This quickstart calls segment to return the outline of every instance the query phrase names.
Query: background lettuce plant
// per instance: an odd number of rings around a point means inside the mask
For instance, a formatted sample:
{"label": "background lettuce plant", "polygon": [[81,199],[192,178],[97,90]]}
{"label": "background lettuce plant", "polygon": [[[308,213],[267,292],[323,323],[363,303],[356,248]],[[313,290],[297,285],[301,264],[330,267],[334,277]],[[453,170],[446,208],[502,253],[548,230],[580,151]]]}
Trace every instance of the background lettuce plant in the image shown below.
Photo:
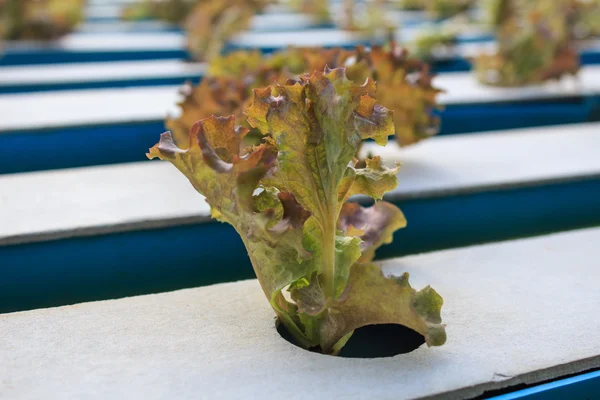
{"label": "background lettuce plant", "polygon": [[218,56],[228,40],[235,34],[247,29],[253,16],[262,11],[272,0],[141,0],[124,9],[122,18],[126,20],[133,20],[158,19],[182,26],[186,33],[188,51],[192,57],[199,61],[209,61]]}
{"label": "background lettuce plant", "polygon": [[162,20],[171,23],[178,24],[183,23],[188,14],[199,0],[141,0],[131,4],[124,8],[122,14],[123,19],[135,21],[137,20],[156,19]]}
{"label": "background lettuce plant", "polygon": [[0,37],[9,40],[54,40],[72,31],[82,19],[84,0],[0,0]]}
{"label": "background lettuce plant", "polygon": [[249,27],[252,17],[268,5],[269,0],[204,0],[198,2],[192,9],[186,19],[185,24],[188,50],[196,60],[209,61],[216,57],[220,54],[226,43],[234,34],[244,31]]}
{"label": "background lettuce plant", "polygon": [[574,13],[574,17],[571,22],[572,26],[573,36],[577,39],[590,39],[600,37],[600,0],[572,0],[572,8]]}
{"label": "background lettuce plant", "polygon": [[181,138],[186,143],[189,130],[195,121],[210,115],[235,115],[237,124],[246,124],[243,112],[250,104],[253,89],[266,86],[275,81],[283,85],[288,79],[295,79],[306,71],[323,70],[325,66],[346,68],[348,78],[356,83],[363,83],[368,77],[379,82],[377,97],[384,106],[394,111],[394,122],[397,142],[403,146],[412,144],[432,136],[439,132],[440,122],[434,111],[438,108],[437,97],[440,91],[432,85],[432,77],[426,63],[409,57],[407,51],[393,43],[386,47],[376,46],[369,50],[359,46],[355,50],[312,48],[291,48],[266,56],[257,51],[239,51],[214,59],[208,67],[207,74],[199,85],[195,87],[188,85],[183,89],[184,100],[180,103],[181,115],[167,120],[167,128],[173,132],[176,142]]}
{"label": "background lettuce plant", "polygon": [[537,83],[571,74],[576,74],[580,68],[579,57],[575,47],[572,23],[576,18],[573,0],[536,1],[518,0],[490,0],[488,4],[492,26],[496,33],[498,49],[495,54],[484,54],[476,58],[474,66],[478,78],[482,83],[501,86],[518,86],[526,84]]}
{"label": "background lettuce plant", "polygon": [[[407,224],[402,213],[395,205],[380,200],[384,193],[395,188],[397,168],[385,167],[378,156],[367,160],[364,168],[357,167],[355,156],[362,139],[372,139],[382,146],[394,131],[393,113],[377,103],[374,97],[376,86],[370,78],[361,86],[347,79],[345,69],[340,68],[301,76],[298,80],[254,90],[251,105],[246,111],[249,124],[264,134],[263,143],[247,148],[242,142],[249,129],[235,126],[235,117],[207,117],[194,124],[190,131],[187,146],[178,146],[170,132],[163,133],[159,143],[150,149],[147,157],[168,160],[184,174],[210,205],[213,217],[234,227],[244,242],[257,277],[278,319],[294,337],[299,345],[336,355],[357,328],[375,324],[402,324],[422,334],[429,346],[442,345],[447,338],[440,314],[442,299],[430,286],[418,291],[410,287],[406,273],[400,277],[386,277],[372,260],[376,248],[391,241],[393,232]],[[355,194],[366,194],[377,201],[372,207],[363,207],[347,200]],[[283,295],[287,289],[290,299]]]}

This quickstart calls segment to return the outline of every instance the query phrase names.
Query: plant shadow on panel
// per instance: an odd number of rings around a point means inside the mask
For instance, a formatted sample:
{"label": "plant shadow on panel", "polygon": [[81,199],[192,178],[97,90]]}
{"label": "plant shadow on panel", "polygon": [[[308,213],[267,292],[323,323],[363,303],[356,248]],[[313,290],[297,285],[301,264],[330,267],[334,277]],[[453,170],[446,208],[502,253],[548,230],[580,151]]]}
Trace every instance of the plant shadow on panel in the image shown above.
{"label": "plant shadow on panel", "polygon": [[[350,338],[338,354],[338,356],[346,358],[375,358],[392,357],[401,354],[405,354],[415,350],[425,343],[424,336],[413,330],[402,325],[392,324],[382,324],[380,325],[368,325],[355,330]],[[277,324],[277,330],[283,339],[294,345],[299,346],[293,337],[282,324]]]}

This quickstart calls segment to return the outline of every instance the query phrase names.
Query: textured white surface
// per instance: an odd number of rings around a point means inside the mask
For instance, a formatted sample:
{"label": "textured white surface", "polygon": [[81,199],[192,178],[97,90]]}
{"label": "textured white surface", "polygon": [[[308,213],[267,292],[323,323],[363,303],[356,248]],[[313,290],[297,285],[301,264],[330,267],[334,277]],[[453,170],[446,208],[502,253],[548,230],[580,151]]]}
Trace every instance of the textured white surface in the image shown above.
{"label": "textured white surface", "polygon": [[388,196],[405,198],[444,195],[451,193],[481,191],[491,188],[516,187],[600,176],[600,123],[577,124],[490,132],[483,134],[452,135],[436,137],[417,145],[406,148],[398,148],[395,142],[391,142],[384,148],[373,146],[374,153],[381,155],[384,161],[396,160],[402,164],[399,175],[399,187]]}
{"label": "textured white surface", "polygon": [[[2,175],[0,181],[7,185],[0,190],[0,244],[7,241],[27,241],[39,235],[54,237],[66,234],[75,235],[117,230],[138,224],[149,227],[161,225],[165,221],[175,220],[181,223],[188,221],[209,220],[210,210],[204,199],[193,189],[188,180],[173,167],[162,162],[144,162],[138,163],[26,174]],[[34,181],[39,185],[34,191],[31,185]]]}
{"label": "textured white surface", "polygon": [[597,311],[600,300],[598,263],[600,228],[510,242],[433,253],[391,260],[383,268],[392,273],[410,272],[412,286],[419,289],[428,283],[443,295],[445,301],[442,316],[447,325],[448,343],[438,348],[420,348],[410,353],[382,359],[342,359],[303,351],[280,338],[274,328],[273,314],[256,281],[245,281],[161,294],[0,315],[0,397],[14,400],[37,399],[307,399],[402,399],[435,396],[439,398],[469,398],[490,390],[550,379],[600,366],[600,315]]}
{"label": "textured white surface", "polygon": [[178,93],[178,87],[169,86],[167,87],[151,87],[85,90],[54,92],[15,94],[0,96],[0,114],[2,118],[0,125],[0,132],[18,130],[101,124],[162,120],[170,113],[176,113],[176,103],[180,97]]}
{"label": "textured white surface", "polygon": [[[183,175],[168,163],[156,161],[138,163],[8,175],[0,176],[0,243],[13,243],[134,228],[139,229],[160,225],[169,225],[207,220],[209,213],[208,206]],[[555,181],[570,180],[600,176],[600,158],[597,153],[600,146],[599,123],[470,135],[456,135],[431,139],[425,144],[402,149],[391,143],[385,148],[373,147],[388,162],[399,161],[403,164],[399,174],[399,186],[387,198],[420,198],[449,195],[459,192],[474,192],[494,189],[536,185]]]}
{"label": "textured white surface", "polygon": [[138,31],[165,31],[163,30],[173,27],[165,22],[156,20],[134,21],[102,21],[97,20],[95,21],[87,21],[82,23],[78,26],[76,31],[79,33],[113,33],[117,32],[124,33],[132,33]]}
{"label": "textured white surface", "polygon": [[[254,16],[251,21],[249,29],[258,31],[265,30],[275,31],[282,30],[288,31],[289,30],[296,30],[301,31],[304,29],[310,29],[316,24],[310,15],[289,12],[287,13],[279,13],[259,14]],[[301,34],[301,32],[296,32],[296,34]]]}
{"label": "textured white surface", "polygon": [[[21,129],[45,127],[70,126],[80,124],[84,124],[163,119],[168,110],[172,110],[176,97],[177,87],[167,86],[151,88],[82,90],[47,94],[43,93],[0,95],[0,132]],[[435,78],[435,84],[446,92],[440,96],[440,103],[445,105],[465,103],[484,103],[502,101],[554,98],[568,95],[600,94],[600,66],[585,66],[581,72],[581,76],[576,84],[568,79],[561,82],[523,88],[491,88],[480,85],[470,73],[458,73],[442,74]],[[80,79],[82,75],[94,79],[101,79],[95,75],[105,70],[94,65],[82,68],[70,78],[65,78],[66,73],[61,68],[51,67],[47,78],[36,78],[47,82],[52,79]],[[46,68],[28,67],[19,72],[18,68],[0,68],[0,85],[12,76],[25,82],[36,80],[35,75]],[[184,73],[191,68],[202,69],[201,65],[175,62],[167,62],[166,74]],[[130,67],[123,68],[120,72],[108,65],[102,68],[110,69],[112,74],[129,76],[136,72]],[[154,76],[156,64],[149,63],[148,67],[140,68],[141,73]],[[72,111],[75,106],[79,112],[75,116]],[[9,72],[8,78],[3,74],[4,70]],[[38,110],[31,114],[32,109]]]}
{"label": "textured white surface", "polygon": [[[30,46],[42,48],[55,48],[73,52],[82,51],[139,51],[162,50],[182,50],[185,46],[185,39],[183,35],[179,33],[160,32],[158,33],[147,33],[131,34],[124,36],[119,33],[109,33],[94,35],[72,33],[57,41],[52,45],[39,45],[31,44]],[[14,43],[9,45],[19,47],[19,45]]]}
{"label": "textured white surface", "polygon": [[533,85],[516,88],[489,87],[479,84],[472,73],[451,73],[441,74],[434,78],[434,84],[446,92],[439,95],[439,103],[444,104],[477,103],[511,101],[522,101],[536,99],[547,99],[558,98],[567,96],[596,95],[600,94],[600,66],[586,66],[581,69],[578,78],[566,77],[559,81],[550,82],[539,85]]}
{"label": "textured white surface", "polygon": [[13,86],[37,84],[56,84],[61,83],[117,81],[130,79],[165,78],[196,76],[203,75],[207,65],[201,63],[188,63],[178,60],[149,60],[145,61],[130,61],[51,65],[40,65],[5,67],[0,69],[0,86]]}
{"label": "textured white surface", "polygon": [[116,4],[91,4],[86,7],[85,11],[85,15],[86,19],[112,19],[117,20],[121,18],[122,10],[124,5]]}
{"label": "textured white surface", "polygon": [[274,47],[285,47],[290,45],[301,46],[313,46],[317,45],[324,46],[341,46],[352,45],[362,38],[361,35],[346,31],[327,29],[309,29],[311,30],[300,32],[279,32],[275,33],[269,32],[244,32],[234,36],[231,40],[231,44],[238,46],[251,48]]}
{"label": "textured white surface", "polygon": [[[131,31],[136,25],[147,29],[159,31],[168,27],[168,24],[160,21],[138,21],[132,22],[120,21],[115,17],[115,21],[107,21],[102,19],[104,18],[112,18],[110,7],[106,6],[99,7],[95,6],[90,11],[88,15],[94,18],[101,18],[101,19],[93,20],[83,24],[78,28],[78,32],[103,32],[107,33],[111,32],[120,31],[124,32]],[[311,29],[315,24],[313,18],[308,15],[290,13],[263,14],[255,15],[250,22],[249,30],[255,30],[259,31],[266,30],[274,31],[281,30],[296,30]]]}
{"label": "textured white surface", "polygon": [[[27,46],[40,49],[53,48],[74,52],[81,51],[131,51],[184,50],[186,42],[184,34],[176,32],[148,32],[146,33],[132,33],[124,36],[120,33],[82,34],[73,33],[64,37],[52,45],[9,43],[9,47],[21,48]],[[291,45],[304,46],[337,46],[352,45],[360,37],[355,34],[338,30],[324,29],[312,29],[308,31],[280,32],[244,32],[232,38],[231,43],[238,46],[249,47],[283,47]]]}

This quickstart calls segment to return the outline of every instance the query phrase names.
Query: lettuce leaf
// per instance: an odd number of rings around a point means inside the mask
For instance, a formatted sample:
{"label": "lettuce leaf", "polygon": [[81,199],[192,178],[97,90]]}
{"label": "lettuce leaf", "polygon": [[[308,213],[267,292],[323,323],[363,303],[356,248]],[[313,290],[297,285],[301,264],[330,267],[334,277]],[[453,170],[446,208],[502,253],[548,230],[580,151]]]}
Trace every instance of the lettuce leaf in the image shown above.
{"label": "lettuce leaf", "polygon": [[[378,265],[370,263],[378,246],[391,241],[394,231],[405,226],[406,222],[400,210],[390,203],[378,202],[368,209],[347,201],[351,195],[362,193],[379,200],[386,191],[396,187],[396,170],[384,167],[378,157],[368,160],[364,168],[357,167],[355,155],[362,140],[370,138],[383,145],[394,130],[393,113],[375,102],[376,83],[369,79],[361,86],[347,79],[344,68],[326,69],[302,76],[298,81],[253,90],[252,105],[246,111],[249,125],[264,135],[263,144],[246,148],[243,140],[249,129],[235,127],[235,117],[207,117],[193,124],[186,144],[178,145],[169,131],[163,134],[159,143],[149,150],[148,157],[168,160],[185,174],[195,188],[206,197],[214,217],[233,226],[242,238],[259,281],[277,316],[300,345],[332,354],[338,352],[356,328],[370,324],[391,323],[406,325],[424,335],[429,345],[443,345],[445,334],[440,317],[441,299],[430,287],[417,292],[408,285],[408,276],[389,278],[383,276]],[[283,293],[287,288],[293,301],[287,300]]]}
{"label": "lettuce leaf", "polygon": [[187,41],[187,48],[194,58],[199,61],[209,61],[218,56],[228,40],[236,33],[244,31],[249,25],[253,16],[267,6],[268,0],[211,0],[197,2],[190,10],[185,22]]}

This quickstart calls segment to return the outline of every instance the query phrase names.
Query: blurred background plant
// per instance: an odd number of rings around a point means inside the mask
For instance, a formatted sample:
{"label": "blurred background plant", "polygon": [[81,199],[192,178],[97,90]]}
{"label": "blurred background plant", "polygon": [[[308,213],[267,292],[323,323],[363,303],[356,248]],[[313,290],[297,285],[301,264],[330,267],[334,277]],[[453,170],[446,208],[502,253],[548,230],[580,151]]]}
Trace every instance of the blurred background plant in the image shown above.
{"label": "blurred background plant", "polygon": [[227,0],[213,1],[199,1],[194,7],[185,22],[185,27],[187,36],[188,50],[196,60],[204,61],[213,59],[220,54],[227,41],[235,34],[247,29],[253,16],[261,11],[269,4],[270,0]]}
{"label": "blurred background plant", "polygon": [[[429,62],[458,55],[456,48],[462,35],[473,31],[480,34],[493,33],[497,40],[496,52],[483,54],[473,60],[476,77],[487,85],[512,86],[536,83],[578,72],[579,66],[575,41],[596,36],[600,33],[600,0],[562,0],[537,2],[525,0],[385,0],[359,1],[345,0],[337,2],[321,0],[143,0],[128,7],[124,17],[128,19],[158,18],[182,26],[186,31],[188,52],[194,60],[210,62],[220,56],[233,36],[248,29],[255,15],[263,12],[267,6],[281,5],[312,16],[316,24],[332,23],[340,29],[351,32],[362,42],[377,45],[399,41],[416,57]],[[406,39],[398,29],[400,24],[388,11],[398,7],[404,10],[421,10],[438,20],[416,29]]]}
{"label": "blurred background plant", "polygon": [[290,0],[287,4],[290,8],[298,12],[310,15],[315,19],[315,22],[323,24],[328,23],[332,21],[332,17],[330,11],[330,5],[328,0]]}
{"label": "blurred background plant", "polygon": [[156,19],[162,20],[170,23],[177,24],[183,23],[190,12],[199,0],[142,0],[125,7],[122,14],[123,19],[133,21]]}
{"label": "blurred background plant", "polygon": [[0,0],[0,33],[5,40],[54,40],[72,31],[83,18],[83,12],[84,0]]}
{"label": "blurred background plant", "polygon": [[169,23],[181,25],[186,31],[188,49],[193,58],[199,61],[209,60],[220,54],[226,42],[233,35],[247,29],[253,16],[263,10],[273,0],[144,0],[133,4],[126,8],[123,14],[124,20],[135,20],[158,19]]}
{"label": "blurred background plant", "polygon": [[423,60],[429,60],[441,57],[442,55],[450,53],[451,49],[458,43],[458,32],[452,29],[446,29],[442,27],[437,27],[420,31],[409,45],[412,53],[419,58]]}
{"label": "blurred background plant", "polygon": [[573,0],[572,3],[573,11],[571,24],[573,36],[577,39],[588,39],[600,36],[600,0]]}
{"label": "blurred background plant", "polygon": [[[254,15],[261,13],[267,6],[277,4],[277,0],[145,0],[132,4],[123,14],[123,19],[131,20],[159,19],[182,26],[186,32],[189,52],[196,61],[210,61],[220,54],[228,40],[234,35],[247,29]],[[399,27],[387,18],[386,7],[389,0],[376,0],[368,2],[359,2],[347,0],[340,4],[334,16],[331,11],[332,4],[325,0],[294,0],[284,3],[288,8],[311,16],[316,25],[334,23],[341,29],[359,34],[363,37],[370,38],[378,37],[380,43],[393,37],[393,33]]]}
{"label": "blurred background plant", "polygon": [[[179,105],[182,113],[176,118],[169,118],[166,124],[178,145],[185,146],[190,128],[197,120],[213,114],[224,116],[235,115],[237,124],[245,125],[244,111],[249,105],[253,89],[267,86],[275,82],[282,84],[291,79],[297,79],[300,74],[324,69],[326,65],[331,68],[346,67],[349,80],[362,84],[368,77],[378,81],[377,97],[382,105],[394,111],[394,120],[397,140],[400,145],[409,145],[436,134],[439,130],[439,120],[434,111],[438,108],[436,97],[440,91],[432,85],[428,65],[409,56],[407,51],[394,43],[384,47],[375,46],[371,50],[360,47],[352,50],[313,48],[289,48],[270,55],[263,55],[258,51],[236,51],[224,56],[216,57],[209,66],[205,77],[198,86],[185,85],[181,92],[184,99]],[[250,140],[257,139],[251,134],[246,137]]]}
{"label": "blurred background plant", "polygon": [[575,74],[579,69],[579,57],[575,46],[572,27],[575,16],[572,0],[537,1],[519,0],[490,0],[488,5],[491,25],[495,32],[497,44],[496,54],[482,54],[475,59],[474,66],[477,77],[482,83],[501,86],[516,86],[542,82],[546,80],[559,78],[567,74]]}

